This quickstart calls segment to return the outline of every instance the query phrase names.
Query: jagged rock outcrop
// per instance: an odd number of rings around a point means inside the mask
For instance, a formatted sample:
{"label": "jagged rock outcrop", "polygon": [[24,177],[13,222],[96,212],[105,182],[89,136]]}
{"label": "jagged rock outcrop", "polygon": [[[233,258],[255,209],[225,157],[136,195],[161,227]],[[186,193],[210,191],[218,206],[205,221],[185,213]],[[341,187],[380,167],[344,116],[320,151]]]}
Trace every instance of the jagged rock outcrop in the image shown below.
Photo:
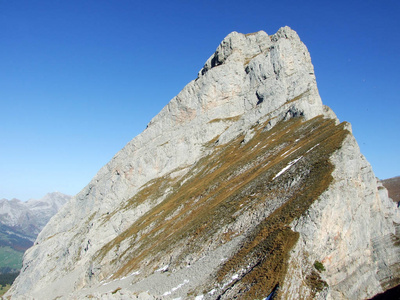
{"label": "jagged rock outcrop", "polygon": [[377,181],[369,164],[361,154],[348,123],[339,123],[333,112],[321,103],[309,53],[294,31],[285,26],[271,37],[262,31],[247,35],[234,32],[226,37],[199,73],[148,125],[147,129],[129,143],[94,177],[92,181],[55,216],[40,234],[34,245],[25,255],[23,269],[8,295],[16,299],[27,297],[38,299],[73,298],[121,299],[135,296],[139,299],[203,298],[207,299],[264,298],[274,291],[281,298],[361,299],[369,297],[399,282],[399,211],[388,198],[386,191]]}

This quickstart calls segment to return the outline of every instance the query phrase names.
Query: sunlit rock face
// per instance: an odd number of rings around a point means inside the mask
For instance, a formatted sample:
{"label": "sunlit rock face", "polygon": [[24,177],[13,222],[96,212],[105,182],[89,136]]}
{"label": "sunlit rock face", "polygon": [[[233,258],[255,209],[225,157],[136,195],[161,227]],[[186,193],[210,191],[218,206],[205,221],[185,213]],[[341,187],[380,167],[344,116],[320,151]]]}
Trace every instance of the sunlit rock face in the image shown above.
{"label": "sunlit rock face", "polygon": [[399,247],[397,225],[400,221],[399,212],[375,177],[369,164],[361,154],[348,123],[339,123],[334,113],[321,103],[309,53],[294,31],[286,26],[270,37],[263,31],[246,35],[234,32],[226,37],[198,74],[148,125],[147,129],[126,145],[47,225],[25,257],[23,270],[8,295],[14,298],[52,299],[56,298],[133,299],[195,299],[261,299],[275,292],[282,299],[314,298],[327,299],[362,299],[370,297],[398,283],[399,273]]}

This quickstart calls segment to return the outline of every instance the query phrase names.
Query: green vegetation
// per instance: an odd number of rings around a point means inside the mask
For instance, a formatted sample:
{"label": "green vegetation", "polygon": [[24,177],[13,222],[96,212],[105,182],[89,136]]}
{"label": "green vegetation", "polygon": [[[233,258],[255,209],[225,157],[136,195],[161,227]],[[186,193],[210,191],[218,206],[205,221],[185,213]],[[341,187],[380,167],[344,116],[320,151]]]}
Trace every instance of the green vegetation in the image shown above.
{"label": "green vegetation", "polygon": [[326,270],[323,264],[324,263],[318,262],[320,261],[315,261],[314,264],[314,268],[319,272],[325,271]]}
{"label": "green vegetation", "polygon": [[23,252],[27,249],[33,245],[33,243],[31,240],[36,238],[36,235],[33,234],[29,236],[29,235],[24,234],[23,232],[16,229],[3,224],[0,224],[0,246],[9,246],[13,248],[14,250]]}
{"label": "green vegetation", "polygon": [[[212,154],[199,160],[181,180],[172,180],[168,175],[155,179],[144,186],[141,191],[128,201],[122,209],[132,209],[144,202],[153,203],[154,207],[135,222],[127,230],[103,247],[97,254],[96,259],[100,264],[109,251],[119,251],[118,256],[113,263],[122,267],[113,275],[113,279],[124,276],[144,265],[156,268],[157,262],[176,249],[180,249],[180,253],[171,260],[170,265],[180,266],[188,254],[201,252],[204,246],[216,240],[225,242],[240,234],[245,234],[246,238],[235,255],[230,258],[216,274],[215,281],[222,284],[243,269],[248,270],[243,278],[227,287],[240,289],[241,299],[256,299],[269,294],[273,287],[282,282],[286,274],[289,252],[298,239],[298,234],[290,230],[289,224],[304,213],[329,185],[332,180],[333,165],[329,161],[330,155],[339,148],[348,132],[344,129],[344,125],[335,125],[335,121],[318,117],[305,122],[300,118],[295,118],[279,123],[270,130],[264,130],[268,122],[254,125],[255,136],[249,141],[243,144],[244,136],[240,136],[227,145],[207,145],[214,148]],[[229,231],[222,234],[218,231],[234,223],[241,211],[256,212],[278,199],[282,205],[255,226],[240,232]],[[128,241],[131,246],[122,251],[118,250],[123,241]],[[155,199],[164,197],[163,201],[156,205]],[[296,160],[295,166],[281,172]]]}
{"label": "green vegetation", "polygon": [[17,270],[21,269],[22,265],[22,260],[24,252],[14,250],[13,248],[6,246],[8,247],[0,247],[0,269],[3,268],[8,268]]}
{"label": "green vegetation", "polygon": [[4,286],[9,285],[11,285],[19,274],[19,272],[13,272],[15,273],[0,274],[0,285],[4,287]]}
{"label": "green vegetation", "polygon": [[12,286],[8,284],[4,286],[0,285],[0,296],[3,296],[11,287]]}
{"label": "green vegetation", "polygon": [[4,295],[9,289],[17,276],[19,275],[19,272],[14,273],[0,274],[0,296]]}
{"label": "green vegetation", "polygon": [[306,284],[311,287],[312,294],[312,298],[314,297],[316,293],[321,291],[326,287],[328,287],[328,284],[324,281],[321,279],[320,274],[313,270],[310,275],[309,274],[306,278]]}
{"label": "green vegetation", "polygon": [[25,234],[17,229],[8,226],[0,223],[0,274],[17,272],[21,269],[22,265],[22,260],[24,252],[30,247],[32,246],[33,242],[31,241],[32,237]]}

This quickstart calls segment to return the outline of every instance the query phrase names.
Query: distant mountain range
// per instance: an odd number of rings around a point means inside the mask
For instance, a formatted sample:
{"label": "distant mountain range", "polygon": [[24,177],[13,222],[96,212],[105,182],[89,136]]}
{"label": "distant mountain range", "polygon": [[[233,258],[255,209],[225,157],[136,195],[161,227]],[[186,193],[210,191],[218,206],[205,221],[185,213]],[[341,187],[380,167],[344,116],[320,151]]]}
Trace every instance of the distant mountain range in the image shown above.
{"label": "distant mountain range", "polygon": [[38,234],[51,218],[71,197],[59,192],[47,193],[41,200],[31,200],[24,202],[20,200],[16,199],[9,200],[5,199],[0,199],[0,273],[6,273],[19,270],[22,264],[22,257],[25,250],[32,246]]}

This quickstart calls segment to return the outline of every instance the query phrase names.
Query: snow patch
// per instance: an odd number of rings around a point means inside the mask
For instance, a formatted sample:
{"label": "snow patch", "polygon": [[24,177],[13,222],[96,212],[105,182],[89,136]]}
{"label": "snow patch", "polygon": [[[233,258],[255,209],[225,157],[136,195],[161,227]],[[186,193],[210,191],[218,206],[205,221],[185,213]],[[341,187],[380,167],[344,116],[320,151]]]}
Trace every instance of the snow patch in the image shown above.
{"label": "snow patch", "polygon": [[319,145],[319,143],[315,145],[306,152],[307,153],[308,153],[313,150],[313,149]]}
{"label": "snow patch", "polygon": [[129,276],[138,275],[140,274],[140,271],[136,271],[134,272]]}
{"label": "snow patch", "polygon": [[213,289],[207,293],[210,295],[213,295],[216,291],[216,289]]}
{"label": "snow patch", "polygon": [[168,291],[163,294],[163,296],[167,296],[172,294],[174,292],[179,289],[186,284],[189,283],[189,280],[185,279],[184,282],[175,287],[170,290],[172,291]]}
{"label": "snow patch", "polygon": [[272,180],[276,179],[278,177],[284,173],[286,171],[298,161],[304,156],[301,156],[296,159],[295,159],[288,163],[288,165],[281,170],[281,171],[276,174]]}
{"label": "snow patch", "polygon": [[291,149],[290,149],[286,151],[282,154],[280,155],[283,156],[287,156],[285,155],[291,151],[293,150]]}
{"label": "snow patch", "polygon": [[169,266],[170,265],[166,265],[166,266],[160,268],[155,271],[157,272],[164,272],[168,270]]}

